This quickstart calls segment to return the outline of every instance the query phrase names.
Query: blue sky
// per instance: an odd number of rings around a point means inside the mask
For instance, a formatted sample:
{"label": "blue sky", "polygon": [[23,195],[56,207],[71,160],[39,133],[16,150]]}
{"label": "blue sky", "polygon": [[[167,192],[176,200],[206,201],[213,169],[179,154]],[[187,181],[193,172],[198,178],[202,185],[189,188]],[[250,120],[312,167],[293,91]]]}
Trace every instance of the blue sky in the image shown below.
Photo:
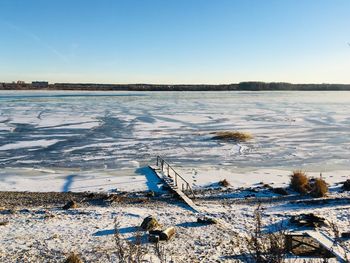
{"label": "blue sky", "polygon": [[233,83],[252,80],[267,81],[284,81],[296,83],[350,83],[350,9],[350,0],[308,0],[302,1],[292,0],[188,0],[0,0],[0,81],[26,80],[47,80],[51,82],[139,83]]}

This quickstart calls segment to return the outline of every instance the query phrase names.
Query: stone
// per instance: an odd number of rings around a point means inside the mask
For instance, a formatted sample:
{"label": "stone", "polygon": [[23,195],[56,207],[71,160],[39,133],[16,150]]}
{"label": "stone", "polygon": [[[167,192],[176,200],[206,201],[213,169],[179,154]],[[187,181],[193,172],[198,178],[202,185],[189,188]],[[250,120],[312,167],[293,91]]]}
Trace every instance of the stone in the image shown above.
{"label": "stone", "polygon": [[143,221],[140,226],[142,230],[148,231],[158,229],[162,226],[158,223],[157,219],[152,216],[147,216]]}
{"label": "stone", "polygon": [[216,219],[204,216],[203,217],[199,217],[197,218],[197,222],[203,224],[218,224],[218,221]]}
{"label": "stone", "polygon": [[66,204],[63,206],[63,209],[67,210],[72,208],[75,209],[73,208],[78,208],[78,206],[77,202],[76,202],[72,200],[70,201]]}

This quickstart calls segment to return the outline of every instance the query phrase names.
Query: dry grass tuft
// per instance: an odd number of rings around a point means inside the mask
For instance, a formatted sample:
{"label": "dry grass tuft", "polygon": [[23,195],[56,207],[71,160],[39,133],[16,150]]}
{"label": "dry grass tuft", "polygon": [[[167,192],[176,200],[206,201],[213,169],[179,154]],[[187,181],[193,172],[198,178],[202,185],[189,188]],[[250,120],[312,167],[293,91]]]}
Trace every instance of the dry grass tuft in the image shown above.
{"label": "dry grass tuft", "polygon": [[295,170],[297,171],[293,171],[293,175],[291,176],[290,187],[294,190],[302,194],[309,194],[314,197],[325,197],[328,191],[328,186],[324,179],[322,177],[314,179],[314,178],[309,179],[304,171],[300,170]]}
{"label": "dry grass tuft", "polygon": [[244,142],[252,139],[253,137],[250,133],[237,131],[221,131],[219,132],[214,132],[215,136],[211,139],[218,140],[233,141]]}
{"label": "dry grass tuft", "polygon": [[83,262],[78,255],[73,252],[72,252],[65,261],[65,263],[83,263]]}
{"label": "dry grass tuft", "polygon": [[254,214],[253,228],[246,228],[246,234],[242,235],[238,234],[235,237],[232,241],[233,247],[233,253],[236,257],[240,259],[239,262],[247,262],[268,263],[272,262],[277,263],[281,263],[286,262],[285,259],[287,255],[287,249],[285,239],[285,231],[282,224],[279,227],[276,232],[265,232],[262,217],[262,209],[260,205],[259,205]]}
{"label": "dry grass tuft", "polygon": [[291,176],[290,187],[294,190],[300,193],[305,194],[309,192],[310,191],[310,187],[309,180],[305,172],[301,170],[295,170],[297,171],[293,171],[293,173]]}
{"label": "dry grass tuft", "polygon": [[229,187],[230,185],[230,183],[225,179],[222,180],[217,183],[221,186],[225,187]]}
{"label": "dry grass tuft", "polygon": [[328,186],[326,182],[321,178],[316,178],[312,186],[312,188],[310,194],[314,197],[318,198],[319,197],[325,197],[328,191]]}
{"label": "dry grass tuft", "polygon": [[145,262],[145,257],[147,253],[148,252],[146,247],[142,245],[142,235],[140,231],[137,231],[134,236],[135,241],[129,241],[124,239],[121,234],[119,228],[120,230],[120,227],[119,223],[116,218],[115,220],[114,233],[114,238],[117,250],[116,252],[118,260],[117,262],[124,263],[138,263]]}

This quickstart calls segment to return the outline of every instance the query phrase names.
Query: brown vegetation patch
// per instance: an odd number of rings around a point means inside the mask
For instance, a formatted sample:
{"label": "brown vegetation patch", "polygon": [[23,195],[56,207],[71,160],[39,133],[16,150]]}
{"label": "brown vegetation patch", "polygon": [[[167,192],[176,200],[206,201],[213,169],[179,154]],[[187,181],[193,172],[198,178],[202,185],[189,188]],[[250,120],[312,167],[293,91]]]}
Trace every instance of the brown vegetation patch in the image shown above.
{"label": "brown vegetation patch", "polygon": [[323,180],[322,176],[318,178],[308,178],[308,177],[305,172],[300,170],[295,170],[297,171],[293,171],[293,173],[291,177],[290,186],[292,189],[302,194],[309,194],[314,197],[318,198],[321,197],[325,197],[328,191],[328,186],[324,179]]}
{"label": "brown vegetation patch", "polygon": [[295,170],[297,171],[293,171],[293,173],[291,176],[290,187],[294,190],[302,194],[304,194],[308,193],[310,189],[309,180],[305,172],[301,170]]}
{"label": "brown vegetation patch", "polygon": [[253,137],[250,133],[237,131],[221,131],[219,132],[214,132],[215,136],[212,137],[213,140],[217,140],[234,141],[242,141],[244,142],[252,139]]}
{"label": "brown vegetation patch", "polygon": [[83,263],[83,262],[78,255],[73,252],[67,257],[67,260],[66,258],[65,263]]}
{"label": "brown vegetation patch", "polygon": [[326,182],[321,178],[316,178],[313,183],[312,186],[312,188],[310,194],[314,197],[325,197],[328,191],[328,186]]}
{"label": "brown vegetation patch", "polygon": [[225,187],[229,187],[230,185],[230,183],[225,179],[222,180],[217,183],[221,186]]}

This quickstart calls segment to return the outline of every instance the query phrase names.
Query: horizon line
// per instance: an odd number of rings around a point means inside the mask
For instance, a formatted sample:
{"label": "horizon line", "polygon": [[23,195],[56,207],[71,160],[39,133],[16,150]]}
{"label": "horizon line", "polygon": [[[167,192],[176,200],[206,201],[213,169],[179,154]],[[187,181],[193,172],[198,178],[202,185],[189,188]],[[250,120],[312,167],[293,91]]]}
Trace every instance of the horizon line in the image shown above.
{"label": "horizon line", "polygon": [[205,85],[209,86],[232,85],[237,85],[241,83],[265,83],[269,84],[274,83],[279,83],[295,85],[350,85],[350,83],[330,82],[308,82],[304,83],[300,82],[275,81],[268,81],[250,80],[237,82],[223,83],[214,83],[216,84],[210,83],[149,83],[143,82],[136,83],[138,82],[132,83],[133,82],[127,83],[123,83],[119,82],[115,83],[99,82],[51,82],[46,80],[42,80],[24,81],[21,83],[21,79],[16,81],[7,82],[5,81],[1,81],[0,84],[32,84],[34,82],[46,82],[50,85],[61,84],[70,84],[75,85],[79,84],[86,85],[148,85],[171,86],[180,86],[182,85],[195,86]]}

